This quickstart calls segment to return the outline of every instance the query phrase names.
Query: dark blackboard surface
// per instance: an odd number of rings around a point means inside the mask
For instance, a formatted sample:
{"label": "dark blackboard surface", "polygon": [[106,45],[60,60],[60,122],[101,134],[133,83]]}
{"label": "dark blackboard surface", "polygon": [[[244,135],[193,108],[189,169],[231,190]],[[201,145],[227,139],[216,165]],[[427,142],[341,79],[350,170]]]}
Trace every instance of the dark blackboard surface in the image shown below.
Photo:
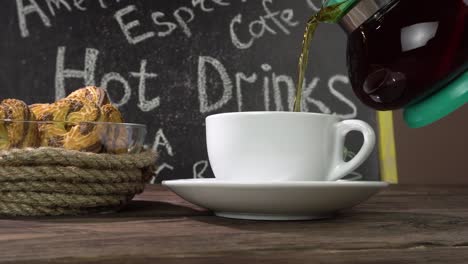
{"label": "dark blackboard surface", "polygon": [[[177,178],[213,177],[207,161],[204,120],[206,116],[220,112],[278,110],[289,111],[296,81],[297,63],[305,21],[315,12],[320,1],[306,0],[285,1],[275,0],[251,1],[233,0],[166,0],[162,1],[144,0],[81,0],[14,0],[4,2],[0,11],[0,82],[1,98],[18,98],[28,102],[49,102],[87,84],[92,84],[105,87],[114,103],[118,104],[128,122],[148,124],[147,143],[161,152],[160,172],[155,181]],[[306,80],[303,111],[334,113],[346,118],[358,118],[366,121],[377,129],[376,112],[363,106],[353,94],[347,78],[346,63],[346,36],[337,25],[321,25],[318,30],[311,53],[311,61]],[[377,151],[357,172],[372,180],[380,178]],[[356,152],[361,142],[359,136],[351,135],[348,147]]]}

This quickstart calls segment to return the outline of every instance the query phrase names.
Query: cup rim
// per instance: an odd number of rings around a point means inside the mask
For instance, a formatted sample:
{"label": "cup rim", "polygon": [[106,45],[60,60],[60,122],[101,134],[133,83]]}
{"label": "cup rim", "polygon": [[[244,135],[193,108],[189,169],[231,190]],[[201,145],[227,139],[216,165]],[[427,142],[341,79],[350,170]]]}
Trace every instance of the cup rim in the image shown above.
{"label": "cup rim", "polygon": [[322,113],[308,112],[300,112],[278,111],[246,111],[244,112],[228,112],[213,114],[206,117],[207,121],[209,119],[224,117],[229,116],[264,116],[268,115],[287,116],[285,115],[292,116],[312,116],[326,118],[334,118],[339,119],[341,118],[335,115]]}

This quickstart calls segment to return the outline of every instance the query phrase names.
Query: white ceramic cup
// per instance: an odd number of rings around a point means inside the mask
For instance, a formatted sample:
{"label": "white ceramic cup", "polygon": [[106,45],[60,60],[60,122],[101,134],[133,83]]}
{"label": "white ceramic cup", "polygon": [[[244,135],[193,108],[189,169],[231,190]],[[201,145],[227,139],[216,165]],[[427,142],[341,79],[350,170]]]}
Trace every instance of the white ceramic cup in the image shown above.
{"label": "white ceramic cup", "polygon": [[[227,113],[211,115],[206,118],[206,130],[208,154],[210,163],[216,178],[225,180],[248,181],[334,181],[342,178],[360,166],[369,156],[375,144],[375,135],[373,129],[365,122],[358,120],[342,120],[335,116],[323,114],[295,112],[240,112],[238,113]],[[355,130],[361,132],[364,137],[364,142],[360,150],[348,163],[343,160],[344,141],[347,133]]]}

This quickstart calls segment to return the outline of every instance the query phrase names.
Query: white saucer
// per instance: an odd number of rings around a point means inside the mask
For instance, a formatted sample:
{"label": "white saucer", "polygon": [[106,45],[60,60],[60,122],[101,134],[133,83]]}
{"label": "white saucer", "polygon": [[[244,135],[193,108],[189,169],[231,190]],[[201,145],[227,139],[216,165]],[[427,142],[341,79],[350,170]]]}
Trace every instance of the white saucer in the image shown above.
{"label": "white saucer", "polygon": [[385,182],[343,181],[328,182],[312,181],[270,182],[247,182],[225,181],[213,178],[211,179],[194,179],[163,181],[163,184],[189,202],[211,210],[218,216],[231,218],[261,220],[301,220],[326,218],[332,216],[334,212],[352,207],[364,201],[389,185]]}

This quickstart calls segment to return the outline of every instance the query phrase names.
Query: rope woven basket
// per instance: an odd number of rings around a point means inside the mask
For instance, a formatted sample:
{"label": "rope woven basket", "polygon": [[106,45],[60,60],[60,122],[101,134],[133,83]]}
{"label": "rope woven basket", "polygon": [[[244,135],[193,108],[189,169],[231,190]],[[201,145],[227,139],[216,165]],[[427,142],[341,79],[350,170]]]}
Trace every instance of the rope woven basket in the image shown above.
{"label": "rope woven basket", "polygon": [[141,193],[154,172],[154,165],[157,157],[156,153],[150,151],[134,154],[100,154],[83,152],[58,148],[14,149],[6,151],[0,151],[0,216],[41,216],[78,215],[91,213],[115,211],[127,204],[136,194]]}

